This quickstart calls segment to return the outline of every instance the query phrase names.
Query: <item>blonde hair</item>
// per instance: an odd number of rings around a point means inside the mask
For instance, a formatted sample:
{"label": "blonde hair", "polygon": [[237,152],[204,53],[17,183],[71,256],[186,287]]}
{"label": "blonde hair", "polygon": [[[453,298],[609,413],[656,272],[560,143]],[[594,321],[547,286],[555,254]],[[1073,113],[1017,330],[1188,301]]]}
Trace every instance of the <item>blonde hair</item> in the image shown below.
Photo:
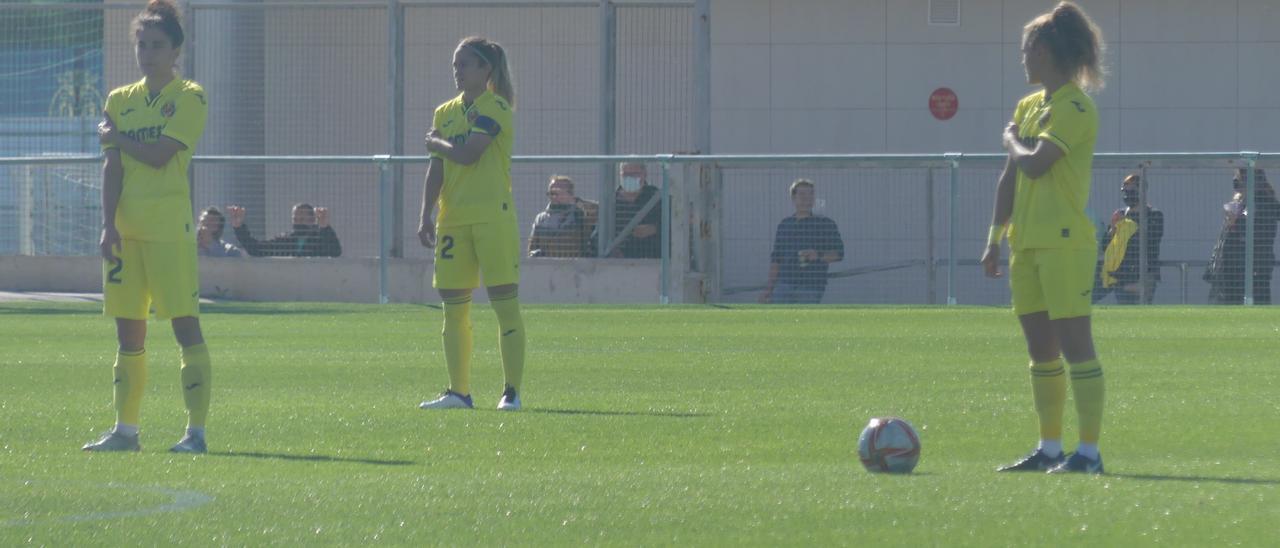
{"label": "blonde hair", "polygon": [[1043,44],[1051,54],[1057,67],[1083,88],[1092,91],[1100,90],[1104,86],[1105,72],[1103,61],[1105,46],[1100,29],[1078,5],[1064,0],[1051,10],[1033,19],[1024,27],[1023,42],[1028,46]]}
{"label": "blonde hair", "polygon": [[515,96],[514,85],[506,53],[502,46],[496,42],[479,36],[470,36],[460,41],[459,48],[466,48],[479,57],[483,63],[491,67],[492,71],[489,78],[489,87],[493,92],[502,97],[514,108],[515,104]]}

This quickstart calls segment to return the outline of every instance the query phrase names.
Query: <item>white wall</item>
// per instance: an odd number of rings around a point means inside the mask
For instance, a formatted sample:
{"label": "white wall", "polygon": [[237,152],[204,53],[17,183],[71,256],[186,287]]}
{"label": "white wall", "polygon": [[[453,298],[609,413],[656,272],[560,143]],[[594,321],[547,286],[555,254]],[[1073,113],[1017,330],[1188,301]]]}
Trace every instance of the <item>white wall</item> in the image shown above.
{"label": "white wall", "polygon": [[[373,259],[244,258],[236,259],[205,259],[200,262],[201,294],[206,298],[257,301],[301,301],[378,302],[378,262]],[[580,260],[528,259],[522,262],[521,301],[527,303],[659,303],[659,262],[650,260]],[[0,291],[100,293],[102,286],[101,259],[92,257],[0,256]],[[393,302],[432,303],[440,301],[431,284],[432,263],[428,260],[402,259],[390,262],[388,273],[389,298]],[[476,302],[486,302],[485,291],[476,291]]]}
{"label": "white wall", "polygon": [[[712,140],[715,153],[774,153],[999,152],[999,133],[1018,99],[1031,91],[1020,67],[1019,46],[1022,24],[1055,3],[1041,0],[961,0],[961,25],[949,27],[927,25],[928,0],[717,0],[712,3]],[[1273,91],[1280,85],[1274,29],[1280,28],[1280,3],[1273,0],[1083,0],[1079,2],[1100,26],[1108,43],[1109,83],[1096,97],[1103,118],[1098,151],[1183,151],[1280,150],[1280,99]],[[949,121],[934,120],[927,108],[928,95],[939,86],[955,90],[961,107]]]}

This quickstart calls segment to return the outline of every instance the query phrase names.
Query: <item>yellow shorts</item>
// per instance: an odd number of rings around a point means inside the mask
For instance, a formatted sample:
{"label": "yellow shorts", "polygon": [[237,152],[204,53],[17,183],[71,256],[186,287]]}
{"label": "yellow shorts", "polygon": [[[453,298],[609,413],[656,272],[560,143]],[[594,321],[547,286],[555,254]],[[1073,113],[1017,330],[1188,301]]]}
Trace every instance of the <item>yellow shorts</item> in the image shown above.
{"label": "yellow shorts", "polygon": [[199,280],[196,244],[192,242],[150,242],[124,239],[116,251],[117,261],[103,261],[104,314],[116,318],[146,320],[153,305],[158,319],[168,319],[199,315]]}
{"label": "yellow shorts", "polygon": [[1091,296],[1097,263],[1096,252],[1091,249],[1026,249],[1012,252],[1009,264],[1009,278],[1014,313],[1019,316],[1048,310],[1050,319],[1060,319],[1087,316],[1091,314]]}
{"label": "yellow shorts", "polygon": [[483,274],[484,285],[489,287],[519,283],[519,266],[522,255],[522,249],[517,221],[513,220],[437,228],[437,244],[435,250],[433,286],[439,289],[471,289],[479,286],[481,272]]}

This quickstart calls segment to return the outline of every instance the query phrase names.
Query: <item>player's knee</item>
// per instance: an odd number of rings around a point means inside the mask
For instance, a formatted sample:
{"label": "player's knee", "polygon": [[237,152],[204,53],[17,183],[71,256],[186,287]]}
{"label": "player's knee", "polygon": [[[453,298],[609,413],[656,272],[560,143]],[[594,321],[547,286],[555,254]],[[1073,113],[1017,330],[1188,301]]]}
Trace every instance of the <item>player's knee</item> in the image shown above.
{"label": "player's knee", "polygon": [[198,319],[193,316],[188,317],[174,318],[171,322],[175,337],[181,346],[186,347],[203,343],[202,333]]}

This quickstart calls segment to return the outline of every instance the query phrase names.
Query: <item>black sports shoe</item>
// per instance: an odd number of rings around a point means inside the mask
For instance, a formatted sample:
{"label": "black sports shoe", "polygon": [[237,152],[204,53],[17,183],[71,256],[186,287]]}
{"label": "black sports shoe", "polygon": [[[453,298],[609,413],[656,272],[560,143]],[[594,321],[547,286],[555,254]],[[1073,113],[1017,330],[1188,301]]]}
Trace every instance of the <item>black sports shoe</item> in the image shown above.
{"label": "black sports shoe", "polygon": [[1061,454],[1052,458],[1039,449],[1037,449],[1017,462],[997,469],[998,472],[1046,472],[1063,463],[1065,459],[1065,455]]}
{"label": "black sports shoe", "polygon": [[1082,455],[1077,452],[1072,454],[1064,461],[1046,472],[1051,474],[1070,473],[1104,474],[1102,459],[1100,455],[1096,459],[1091,459]]}
{"label": "black sports shoe", "polygon": [[503,392],[497,407],[498,410],[513,411],[518,411],[521,407],[520,399],[515,389],[509,385],[506,385]]}

